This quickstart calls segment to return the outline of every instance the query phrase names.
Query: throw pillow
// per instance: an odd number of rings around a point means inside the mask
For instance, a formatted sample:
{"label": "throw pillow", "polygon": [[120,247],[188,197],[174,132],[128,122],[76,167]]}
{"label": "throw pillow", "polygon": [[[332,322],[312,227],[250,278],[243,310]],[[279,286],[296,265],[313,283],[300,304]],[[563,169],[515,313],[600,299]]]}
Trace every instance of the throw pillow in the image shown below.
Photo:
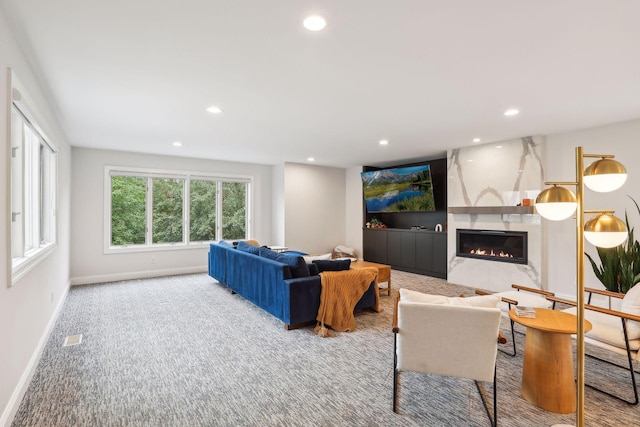
{"label": "throw pillow", "polygon": [[309,272],[310,276],[315,276],[319,275],[320,272],[318,267],[316,264],[312,263],[307,263],[307,265]]}
{"label": "throw pillow", "polygon": [[306,277],[310,276],[309,270],[302,256],[287,255],[273,251],[265,247],[259,247],[259,255],[266,258],[288,265],[290,268],[292,278]]}
{"label": "throw pillow", "polygon": [[242,251],[256,255],[259,255],[259,249],[261,248],[251,245],[244,241],[239,241],[237,245],[237,249]]}
{"label": "throw pillow", "polygon": [[311,262],[317,265],[319,272],[328,271],[341,271],[350,269],[351,259],[347,259],[345,260],[315,260]]}
{"label": "throw pillow", "polygon": [[219,245],[225,247],[230,248],[234,248],[234,245],[228,241],[222,240],[218,242]]}
{"label": "throw pillow", "polygon": [[[640,282],[629,289],[623,298],[621,304],[621,311],[627,313],[640,316]],[[640,339],[640,322],[629,321],[627,322],[628,334],[629,340]]]}
{"label": "throw pillow", "polygon": [[303,256],[303,257],[308,264],[309,264],[316,260],[330,260],[331,258],[331,253],[326,253],[328,254],[316,255],[311,255]]}

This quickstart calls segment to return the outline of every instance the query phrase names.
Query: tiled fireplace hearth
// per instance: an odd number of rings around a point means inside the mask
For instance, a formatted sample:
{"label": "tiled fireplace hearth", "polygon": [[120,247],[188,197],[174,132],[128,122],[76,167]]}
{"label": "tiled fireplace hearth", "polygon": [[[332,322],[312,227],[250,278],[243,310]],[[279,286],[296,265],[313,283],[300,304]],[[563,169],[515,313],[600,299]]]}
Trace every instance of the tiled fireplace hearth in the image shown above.
{"label": "tiled fireplace hearth", "polygon": [[447,217],[448,237],[447,281],[453,283],[496,292],[509,290],[514,283],[529,286],[541,287],[542,255],[542,234],[540,218],[531,207],[519,207],[523,199],[535,199],[543,184],[542,151],[543,139],[538,137],[527,137],[522,139],[462,148],[448,152],[448,175],[447,196],[449,212]]}

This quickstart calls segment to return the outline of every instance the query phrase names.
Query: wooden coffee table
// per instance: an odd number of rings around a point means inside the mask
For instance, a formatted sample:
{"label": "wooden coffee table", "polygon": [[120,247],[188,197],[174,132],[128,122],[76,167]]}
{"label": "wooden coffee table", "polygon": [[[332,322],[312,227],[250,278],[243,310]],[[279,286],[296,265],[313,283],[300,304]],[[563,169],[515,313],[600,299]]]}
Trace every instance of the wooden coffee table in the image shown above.
{"label": "wooden coffee table", "polygon": [[[568,414],[576,411],[576,388],[574,378],[574,368],[572,352],[571,334],[575,334],[577,330],[577,317],[571,314],[553,310],[540,308],[535,308],[536,314],[535,318],[518,317],[515,313],[515,309],[509,310],[509,317],[515,322],[527,327],[521,391],[523,397],[531,403],[550,412]],[[584,332],[589,331],[592,327],[591,322],[584,320]]]}
{"label": "wooden coffee table", "polygon": [[[390,295],[391,289],[391,267],[388,265],[380,264],[361,260],[351,261],[351,269],[371,268],[372,267],[378,269],[378,276],[377,278],[378,284],[386,282],[387,286],[386,288],[388,297]],[[384,289],[383,287],[378,289]]]}

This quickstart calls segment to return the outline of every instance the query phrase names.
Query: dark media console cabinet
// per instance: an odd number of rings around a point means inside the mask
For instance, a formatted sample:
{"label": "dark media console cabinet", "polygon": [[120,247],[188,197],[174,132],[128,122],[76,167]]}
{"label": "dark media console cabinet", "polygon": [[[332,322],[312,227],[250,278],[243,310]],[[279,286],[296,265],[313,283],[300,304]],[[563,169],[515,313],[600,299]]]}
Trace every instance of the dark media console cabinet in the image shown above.
{"label": "dark media console cabinet", "polygon": [[447,233],[423,230],[419,230],[384,228],[363,228],[363,256],[366,261],[390,265],[394,269],[446,279],[447,275]]}

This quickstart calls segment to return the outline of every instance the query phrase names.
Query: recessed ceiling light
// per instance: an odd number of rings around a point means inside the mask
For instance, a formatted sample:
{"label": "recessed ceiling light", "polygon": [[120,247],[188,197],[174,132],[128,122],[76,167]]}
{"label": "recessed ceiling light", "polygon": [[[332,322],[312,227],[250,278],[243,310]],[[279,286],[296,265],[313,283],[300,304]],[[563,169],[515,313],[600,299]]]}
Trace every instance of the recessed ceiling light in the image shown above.
{"label": "recessed ceiling light", "polygon": [[475,160],[471,159],[468,159],[467,162],[472,162]]}
{"label": "recessed ceiling light", "polygon": [[313,157],[309,157],[308,156],[307,161],[312,162],[316,161],[315,160]]}
{"label": "recessed ceiling light", "polygon": [[171,144],[176,147],[181,147],[182,145],[183,144],[179,141],[175,141]]}
{"label": "recessed ceiling light", "polygon": [[319,31],[325,28],[326,24],[326,20],[322,17],[318,15],[311,15],[304,19],[303,24],[305,28],[311,31]]}
{"label": "recessed ceiling light", "polygon": [[513,108],[505,111],[504,114],[506,116],[513,116],[519,114],[519,110],[514,108]]}
{"label": "recessed ceiling light", "polygon": [[387,140],[383,140],[385,139],[379,141],[379,145],[388,145],[389,143],[389,141]]}
{"label": "recessed ceiling light", "polygon": [[497,149],[500,149],[504,147],[501,145],[496,146]]}
{"label": "recessed ceiling light", "polygon": [[211,106],[207,108],[206,107],[206,112],[207,111],[213,114],[218,114],[223,112],[223,110],[219,107],[215,106]]}
{"label": "recessed ceiling light", "polygon": [[482,141],[481,140],[480,138],[474,138],[473,141],[474,143],[478,143]]}

